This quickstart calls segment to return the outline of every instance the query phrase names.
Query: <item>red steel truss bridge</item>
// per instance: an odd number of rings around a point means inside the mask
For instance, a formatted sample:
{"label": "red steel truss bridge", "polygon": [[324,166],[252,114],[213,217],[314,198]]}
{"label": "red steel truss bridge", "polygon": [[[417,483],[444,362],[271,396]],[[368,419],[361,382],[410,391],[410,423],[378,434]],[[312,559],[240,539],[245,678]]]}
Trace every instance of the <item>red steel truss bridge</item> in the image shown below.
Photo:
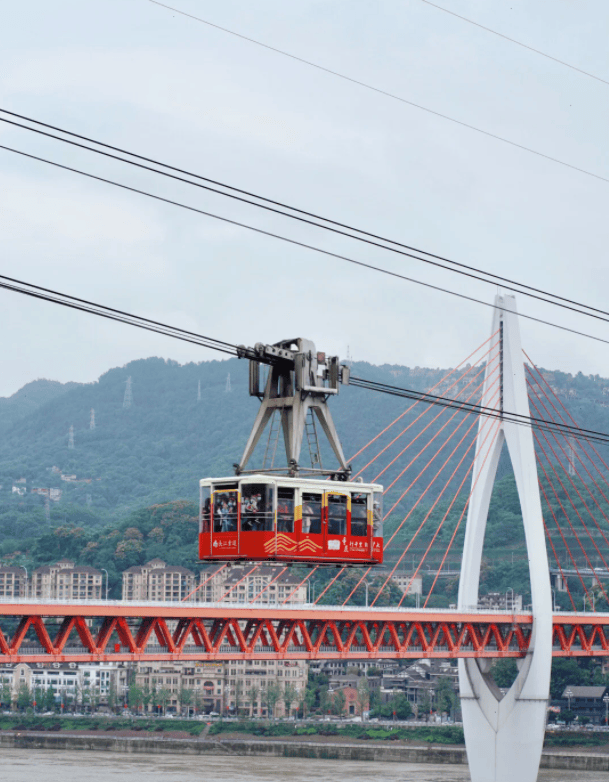
{"label": "red steel truss bridge", "polygon": [[[300,606],[281,607],[228,604],[107,603],[102,601],[94,603],[0,603],[0,662],[93,662],[97,661],[283,659],[405,659],[410,658],[523,657],[529,648],[532,626],[532,614],[485,611],[426,610]],[[553,620],[553,654],[557,656],[609,656],[609,613],[555,613]]]}

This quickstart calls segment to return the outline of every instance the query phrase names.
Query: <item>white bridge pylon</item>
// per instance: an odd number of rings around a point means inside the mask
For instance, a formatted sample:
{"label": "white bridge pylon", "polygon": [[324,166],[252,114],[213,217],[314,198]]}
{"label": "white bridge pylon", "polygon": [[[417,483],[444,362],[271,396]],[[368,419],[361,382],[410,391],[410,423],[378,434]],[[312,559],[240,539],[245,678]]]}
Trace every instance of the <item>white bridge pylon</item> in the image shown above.
{"label": "white bridge pylon", "polygon": [[[468,510],[458,601],[461,610],[477,606],[482,552],[490,500],[502,447],[506,444],[511,460],[522,512],[529,566],[532,601],[533,626],[531,640],[526,657],[518,661],[519,672],[510,689],[503,697],[490,673],[491,659],[459,659],[459,681],[466,747],[472,782],[536,782],[544,737],[552,658],[552,612],[551,591],[532,430],[528,425],[500,418],[496,438],[484,437],[498,424],[491,418],[484,416],[480,418],[472,480],[472,493]],[[497,295],[492,325],[493,343],[497,342],[497,350],[490,352],[486,369],[482,404],[497,411],[530,416],[515,297]]]}

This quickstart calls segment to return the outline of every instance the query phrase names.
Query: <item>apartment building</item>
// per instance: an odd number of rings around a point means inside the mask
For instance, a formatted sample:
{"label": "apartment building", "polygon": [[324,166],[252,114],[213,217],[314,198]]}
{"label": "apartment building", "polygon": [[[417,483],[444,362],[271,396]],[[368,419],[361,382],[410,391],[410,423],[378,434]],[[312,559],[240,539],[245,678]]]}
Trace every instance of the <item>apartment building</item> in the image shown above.
{"label": "apartment building", "polygon": [[141,566],[134,566],[123,572],[122,587],[123,600],[146,601],[181,601],[194,591],[196,584],[196,575],[190,570],[180,566],[169,566],[163,560],[156,558]]}
{"label": "apartment building", "polygon": [[25,687],[34,696],[40,691],[54,690],[56,704],[64,704],[64,708],[73,707],[96,707],[100,705],[107,705],[111,689],[115,692],[117,699],[122,701],[125,697],[128,671],[124,663],[85,663],[40,663],[0,664],[0,688],[9,687],[13,702],[17,699],[21,688]]}
{"label": "apartment building", "polygon": [[4,566],[0,568],[0,598],[22,598],[27,597],[27,574],[25,569],[20,567]]}
{"label": "apartment building", "polygon": [[76,600],[84,600],[101,599],[103,575],[101,571],[89,566],[76,566],[74,562],[68,559],[63,559],[54,565],[39,567],[32,572],[30,596],[43,599]]}
{"label": "apartment building", "polygon": [[258,604],[279,603],[302,603],[307,601],[307,584],[301,585],[303,575],[291,573],[289,569],[282,573],[284,565],[265,565],[254,568],[249,564],[238,564],[221,569],[201,571],[200,580],[200,587],[197,591],[196,598],[199,602],[231,602],[248,603],[254,601]]}
{"label": "apartment building", "polygon": [[144,696],[141,710],[152,712],[157,710],[160,704],[169,712],[180,713],[194,708],[199,712],[231,715],[268,717],[272,712],[277,718],[285,715],[285,697],[286,687],[292,698],[291,710],[297,708],[300,696],[305,690],[307,678],[307,661],[287,661],[249,660],[224,662],[177,662],[155,661],[138,663],[134,682]]}

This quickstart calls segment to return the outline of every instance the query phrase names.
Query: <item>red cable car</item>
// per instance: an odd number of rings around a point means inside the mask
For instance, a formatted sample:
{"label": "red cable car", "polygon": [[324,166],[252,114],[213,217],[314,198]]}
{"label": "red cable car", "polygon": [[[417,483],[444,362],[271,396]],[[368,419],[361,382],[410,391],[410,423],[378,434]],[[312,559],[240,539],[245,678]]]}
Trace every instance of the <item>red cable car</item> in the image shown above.
{"label": "red cable car", "polygon": [[[351,468],[347,465],[328,405],[328,399],[339,392],[339,386],[349,384],[350,370],[335,357],[316,352],[314,344],[306,339],[293,339],[270,345],[257,344],[254,348],[239,348],[239,356],[250,360],[249,393],[262,401],[240,463],[235,465],[236,477],[200,480],[199,559],[209,561],[234,561],[243,560],[342,565],[375,565],[383,562],[382,513],[382,485],[350,482]],[[246,466],[270,422],[264,462],[272,455],[268,469],[247,470]],[[323,470],[316,423],[320,425],[338,461],[339,469]],[[287,466],[282,468],[273,467],[281,432],[283,436]],[[308,442],[311,468],[298,464],[303,443]],[[270,367],[262,388],[262,364]]]}
{"label": "red cable car", "polygon": [[377,565],[383,562],[382,513],[382,485],[305,479],[255,474],[236,478],[206,479],[200,480],[200,518],[199,555],[202,560],[230,561],[247,560],[321,564]]}

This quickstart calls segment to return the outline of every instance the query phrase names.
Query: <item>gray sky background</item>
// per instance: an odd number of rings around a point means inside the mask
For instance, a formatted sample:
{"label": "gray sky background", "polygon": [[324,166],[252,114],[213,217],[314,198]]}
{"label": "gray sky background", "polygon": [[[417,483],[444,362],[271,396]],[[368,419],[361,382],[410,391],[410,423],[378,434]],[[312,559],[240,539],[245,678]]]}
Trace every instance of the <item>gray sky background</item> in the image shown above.
{"label": "gray sky background", "polygon": [[[0,105],[208,176],[606,309],[609,185],[480,135],[275,54],[141,0],[22,0],[18,4],[1,0]],[[490,310],[375,273],[23,159],[0,149],[0,272],[229,341],[251,343],[302,335],[313,339],[320,348],[344,356],[348,344],[355,359],[437,367],[454,366],[489,335]],[[609,86],[569,70],[415,0],[302,0],[298,3],[270,0],[168,0],[172,5],[609,178],[607,151]],[[90,382],[110,367],[156,354],[183,362],[221,356],[161,337],[0,291],[1,364],[0,395],[8,395],[36,377]],[[1,126],[0,142],[110,178],[491,301],[495,289],[235,204],[225,199]],[[609,80],[609,4],[601,0],[494,0],[444,0],[444,6]],[[522,320],[523,343],[535,361],[545,366],[609,376],[609,347]],[[520,298],[520,310],[609,338],[606,325]]]}

